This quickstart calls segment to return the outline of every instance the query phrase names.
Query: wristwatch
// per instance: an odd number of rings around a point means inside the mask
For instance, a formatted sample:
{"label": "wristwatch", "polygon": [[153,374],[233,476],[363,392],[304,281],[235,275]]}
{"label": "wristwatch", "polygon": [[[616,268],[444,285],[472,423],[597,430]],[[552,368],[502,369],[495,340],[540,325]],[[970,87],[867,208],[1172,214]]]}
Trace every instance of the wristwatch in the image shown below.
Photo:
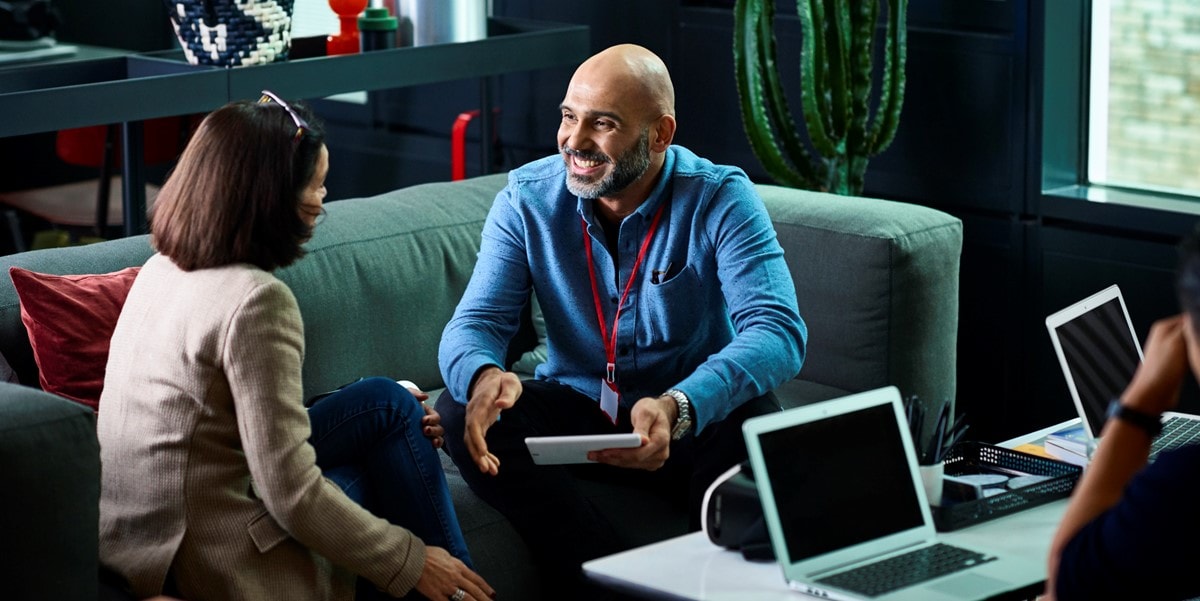
{"label": "wristwatch", "polygon": [[1107,413],[1108,419],[1116,418],[1142,429],[1153,439],[1162,431],[1161,418],[1124,405],[1117,399],[1113,399],[1110,403]]}
{"label": "wristwatch", "polygon": [[662,394],[671,397],[677,402],[678,414],[672,429],[671,436],[672,440],[679,440],[692,429],[693,422],[689,398],[681,391],[676,389],[671,389]]}

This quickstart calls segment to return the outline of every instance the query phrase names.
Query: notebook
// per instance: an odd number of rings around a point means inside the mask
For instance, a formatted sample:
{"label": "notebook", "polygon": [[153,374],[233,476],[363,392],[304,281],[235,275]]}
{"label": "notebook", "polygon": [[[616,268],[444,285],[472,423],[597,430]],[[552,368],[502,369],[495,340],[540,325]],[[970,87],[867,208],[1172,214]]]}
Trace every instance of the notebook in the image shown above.
{"label": "notebook", "polygon": [[940,542],[917,466],[916,453],[902,412],[901,395],[896,387],[887,387],[749,419],[742,426],[771,544],[789,587],[807,594],[830,599],[920,600],[924,601],[981,599],[1039,584],[1045,579],[1045,566],[1039,561],[992,550]]}
{"label": "notebook", "polygon": [[[1086,433],[1094,440],[1098,438],[1107,416],[1108,403],[1122,394],[1143,358],[1142,350],[1118,285],[1112,285],[1047,317],[1046,325],[1073,401]],[[1164,430],[1155,440],[1151,449],[1152,458],[1162,451],[1200,441],[1200,416],[1175,412],[1167,412],[1163,414]]]}

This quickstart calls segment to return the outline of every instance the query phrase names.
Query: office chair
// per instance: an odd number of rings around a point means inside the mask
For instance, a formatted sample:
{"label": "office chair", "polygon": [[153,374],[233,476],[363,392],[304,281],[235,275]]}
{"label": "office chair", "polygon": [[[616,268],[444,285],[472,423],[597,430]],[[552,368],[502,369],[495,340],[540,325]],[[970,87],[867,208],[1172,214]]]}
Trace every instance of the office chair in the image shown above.
{"label": "office chair", "polygon": [[[123,225],[121,194],[122,179],[116,171],[121,167],[119,126],[114,124],[62,130],[56,133],[55,151],[58,159],[67,164],[98,169],[97,178],[33,189],[0,193],[0,204],[43,220],[66,234],[65,242],[78,242],[81,235],[107,239],[113,228]],[[153,165],[176,159],[190,131],[190,117],[166,117],[145,122],[144,131],[144,164]],[[5,215],[18,251],[26,249],[21,234],[21,227],[10,209]],[[147,207],[151,205],[158,191],[158,186],[146,184]]]}

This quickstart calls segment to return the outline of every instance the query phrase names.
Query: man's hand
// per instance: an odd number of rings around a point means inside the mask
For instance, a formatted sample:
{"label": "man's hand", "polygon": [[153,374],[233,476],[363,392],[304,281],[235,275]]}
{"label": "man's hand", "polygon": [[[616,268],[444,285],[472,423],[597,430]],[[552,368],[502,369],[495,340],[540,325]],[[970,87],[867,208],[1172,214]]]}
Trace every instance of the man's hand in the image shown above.
{"label": "man's hand", "polygon": [[671,428],[678,414],[678,405],[673,397],[664,395],[659,397],[646,397],[639,400],[631,410],[631,420],[634,432],[641,435],[643,443],[639,447],[627,449],[610,449],[589,453],[589,459],[620,467],[635,468],[653,471],[661,468],[669,457]]}
{"label": "man's hand", "polygon": [[1144,357],[1121,399],[1126,405],[1152,415],[1156,415],[1175,408],[1178,402],[1181,385],[1188,368],[1188,360],[1184,329],[1188,324],[1182,314],[1156,321],[1151,329],[1145,345]]}
{"label": "man's hand", "polygon": [[497,420],[501,411],[512,407],[522,392],[522,384],[514,373],[502,371],[499,367],[491,366],[483,369],[476,378],[465,413],[465,443],[474,461],[481,471],[495,476],[498,472],[500,463],[498,458],[488,451],[485,436],[487,431]]}

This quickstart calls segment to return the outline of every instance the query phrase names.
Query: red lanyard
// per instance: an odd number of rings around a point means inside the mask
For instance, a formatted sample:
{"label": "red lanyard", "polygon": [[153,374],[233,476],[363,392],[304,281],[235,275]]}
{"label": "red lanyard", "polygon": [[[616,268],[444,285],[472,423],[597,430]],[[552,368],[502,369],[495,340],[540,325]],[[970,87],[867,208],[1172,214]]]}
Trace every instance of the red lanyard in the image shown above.
{"label": "red lanyard", "polygon": [[617,329],[621,309],[624,305],[640,266],[644,259],[649,245],[656,231],[666,203],[664,202],[657,210],[646,235],[642,243],[614,316],[611,335],[607,332],[599,290],[597,284],[592,249],[591,238],[587,230],[588,224],[581,216],[584,246],[587,257],[589,274],[601,337],[605,345],[606,361],[606,378],[610,384],[615,382],[615,365]]}

